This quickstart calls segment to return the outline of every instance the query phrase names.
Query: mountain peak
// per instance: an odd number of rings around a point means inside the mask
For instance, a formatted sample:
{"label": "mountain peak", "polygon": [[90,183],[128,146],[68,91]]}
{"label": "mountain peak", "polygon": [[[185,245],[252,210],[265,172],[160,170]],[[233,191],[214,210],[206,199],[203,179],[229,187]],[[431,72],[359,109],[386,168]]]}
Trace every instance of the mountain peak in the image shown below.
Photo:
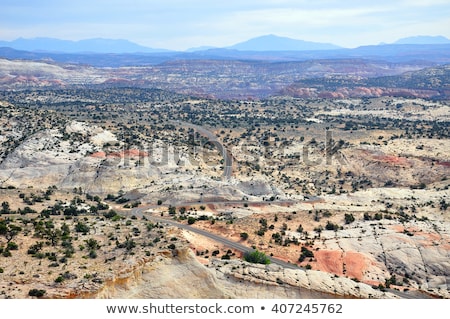
{"label": "mountain peak", "polygon": [[10,47],[17,50],[34,51],[59,52],[70,53],[90,52],[91,53],[117,53],[156,52],[169,51],[167,50],[150,48],[139,45],[128,40],[120,39],[93,38],[76,41],[42,37],[28,39],[24,38],[19,38],[12,41],[0,41],[0,46]]}
{"label": "mountain peak", "polygon": [[227,48],[230,49],[245,51],[296,51],[319,50],[328,50],[339,49],[340,47],[332,44],[326,43],[320,43],[294,39],[286,37],[283,37],[272,34],[268,34],[257,37],[251,39],[234,45]]}
{"label": "mountain peak", "polygon": [[411,36],[413,37],[408,37],[397,40],[394,44],[445,44],[450,44],[450,39],[447,38],[443,36]]}

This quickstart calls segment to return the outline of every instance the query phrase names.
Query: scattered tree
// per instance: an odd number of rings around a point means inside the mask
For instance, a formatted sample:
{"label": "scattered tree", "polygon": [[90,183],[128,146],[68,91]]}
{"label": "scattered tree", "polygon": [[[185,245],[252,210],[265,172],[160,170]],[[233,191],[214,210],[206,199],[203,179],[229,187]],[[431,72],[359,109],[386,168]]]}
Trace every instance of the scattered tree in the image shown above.
{"label": "scattered tree", "polygon": [[244,253],[244,260],[251,263],[268,264],[272,263],[271,262],[270,260],[264,253],[257,250],[255,250],[253,251]]}

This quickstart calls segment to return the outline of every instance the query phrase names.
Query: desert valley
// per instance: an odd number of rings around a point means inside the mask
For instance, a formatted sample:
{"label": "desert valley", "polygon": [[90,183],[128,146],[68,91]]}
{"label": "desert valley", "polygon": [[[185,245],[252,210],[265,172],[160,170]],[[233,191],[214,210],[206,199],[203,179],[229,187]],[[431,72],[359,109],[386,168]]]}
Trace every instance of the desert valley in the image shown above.
{"label": "desert valley", "polygon": [[[433,46],[433,54],[424,53],[420,60],[414,55],[392,53],[376,56],[305,58],[285,53],[219,57],[215,51],[186,56],[152,56],[151,64],[143,64],[144,55],[121,57],[120,65],[97,65],[56,60],[58,56],[27,58],[8,55],[0,59],[0,298],[449,298],[450,268],[450,110],[449,99],[450,57],[444,47]],[[95,60],[108,64],[112,57],[104,54]]]}

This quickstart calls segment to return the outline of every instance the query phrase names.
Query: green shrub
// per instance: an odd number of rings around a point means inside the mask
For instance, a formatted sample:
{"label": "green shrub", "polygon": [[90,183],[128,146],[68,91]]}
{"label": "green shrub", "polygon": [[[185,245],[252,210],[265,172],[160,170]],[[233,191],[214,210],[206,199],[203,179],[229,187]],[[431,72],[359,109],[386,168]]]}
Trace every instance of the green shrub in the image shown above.
{"label": "green shrub", "polygon": [[109,211],[104,213],[103,216],[106,218],[111,219],[116,216],[117,216],[117,212],[113,211],[115,210],[111,210]]}
{"label": "green shrub", "polygon": [[305,247],[302,247],[301,250],[301,254],[299,258],[299,262],[303,262],[306,258],[312,258],[314,257],[314,253],[312,251]]}
{"label": "green shrub", "polygon": [[8,243],[7,244],[7,249],[10,250],[18,250],[18,245],[14,242],[10,242]]}
{"label": "green shrub", "polygon": [[60,283],[64,281],[64,277],[60,275],[61,276],[59,276],[55,279],[55,283]]}
{"label": "green shrub", "polygon": [[93,259],[97,258],[97,252],[94,250],[90,250],[89,253],[89,258]]}
{"label": "green shrub", "polygon": [[327,221],[327,223],[325,227],[326,230],[332,230],[336,231],[340,228],[339,227],[338,225],[333,223],[329,221]]}
{"label": "green shrub", "polygon": [[244,253],[244,260],[251,263],[268,264],[272,263],[271,262],[269,258],[264,253],[257,250],[255,250],[253,251]]}
{"label": "green shrub", "polygon": [[353,214],[347,214],[346,212],[345,217],[345,224],[349,224],[355,221],[355,216],[354,218]]}
{"label": "green shrub", "polygon": [[249,236],[248,233],[244,232],[243,232],[241,233],[240,234],[240,238],[244,239],[242,240],[247,240]]}
{"label": "green shrub", "polygon": [[88,233],[90,230],[89,226],[81,222],[78,222],[75,227],[76,232],[83,233],[84,235]]}
{"label": "green shrub", "polygon": [[31,289],[28,294],[28,295],[33,297],[37,297],[39,298],[43,296],[46,292],[45,290],[37,289]]}

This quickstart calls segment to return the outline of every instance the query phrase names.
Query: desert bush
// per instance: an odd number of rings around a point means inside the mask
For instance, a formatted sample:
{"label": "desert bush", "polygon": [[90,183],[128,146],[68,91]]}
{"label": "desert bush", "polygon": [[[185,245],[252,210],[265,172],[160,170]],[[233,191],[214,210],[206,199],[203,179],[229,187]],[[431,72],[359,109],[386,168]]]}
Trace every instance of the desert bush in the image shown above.
{"label": "desert bush", "polygon": [[299,262],[303,262],[306,258],[312,258],[314,257],[314,253],[310,250],[307,248],[303,246],[301,249],[301,254],[299,258]]}
{"label": "desert bush", "polygon": [[251,263],[268,264],[272,263],[270,261],[270,260],[264,253],[257,250],[255,250],[253,251],[244,253],[244,260]]}
{"label": "desert bush", "polygon": [[46,292],[45,290],[39,289],[31,289],[28,294],[30,296],[35,297],[39,297],[37,298],[43,297]]}
{"label": "desert bush", "polygon": [[75,227],[76,232],[83,233],[85,236],[90,230],[89,226],[81,222],[78,222]]}
{"label": "desert bush", "polygon": [[326,230],[332,230],[336,231],[340,228],[339,227],[338,225],[333,223],[329,221],[327,221],[327,223],[325,227]]}
{"label": "desert bush", "polygon": [[353,214],[347,214],[346,212],[345,217],[345,224],[349,224],[355,221],[355,216],[354,218]]}

